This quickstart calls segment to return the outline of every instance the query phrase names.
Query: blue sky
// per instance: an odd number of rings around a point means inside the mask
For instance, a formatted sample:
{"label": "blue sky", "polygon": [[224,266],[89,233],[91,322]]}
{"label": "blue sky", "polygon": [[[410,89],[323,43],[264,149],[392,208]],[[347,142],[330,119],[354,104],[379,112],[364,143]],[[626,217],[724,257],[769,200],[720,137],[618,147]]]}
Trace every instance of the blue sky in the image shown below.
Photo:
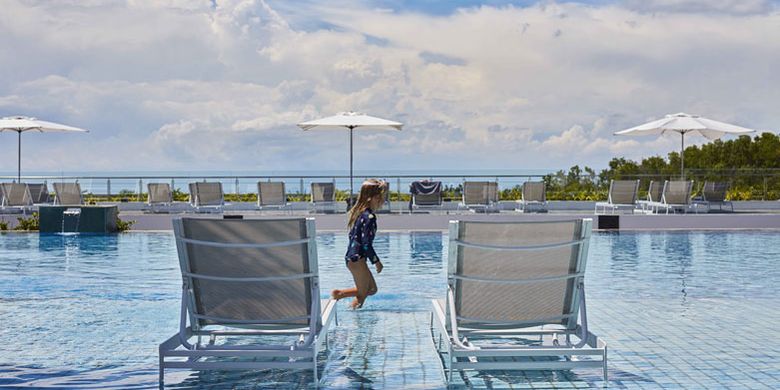
{"label": "blue sky", "polygon": [[[776,0],[629,0],[618,2],[524,2],[218,0],[214,3],[185,0],[60,0],[5,0],[0,25],[0,115],[29,115],[91,129],[89,135],[25,134],[23,141],[25,170],[59,172],[91,170],[279,170],[346,169],[346,133],[300,132],[295,123],[352,109],[404,122],[404,132],[367,131],[357,136],[356,160],[362,170],[414,169],[563,168],[576,164],[602,168],[614,156],[637,158],[676,150],[680,141],[674,137],[628,138],[611,136],[613,132],[674,112],[688,112],[763,130],[777,131],[780,91],[780,12]],[[16,134],[0,132],[0,171],[14,171],[16,161]]]}

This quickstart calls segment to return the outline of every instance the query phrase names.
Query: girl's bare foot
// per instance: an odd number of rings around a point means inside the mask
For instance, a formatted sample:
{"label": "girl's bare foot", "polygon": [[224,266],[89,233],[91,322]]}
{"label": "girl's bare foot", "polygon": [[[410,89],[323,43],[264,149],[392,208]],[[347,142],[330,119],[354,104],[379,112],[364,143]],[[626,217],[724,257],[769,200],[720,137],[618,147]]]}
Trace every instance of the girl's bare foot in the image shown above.
{"label": "girl's bare foot", "polygon": [[350,308],[354,310],[359,309],[362,307],[362,303],[361,303],[356,299],[354,299],[350,305]]}

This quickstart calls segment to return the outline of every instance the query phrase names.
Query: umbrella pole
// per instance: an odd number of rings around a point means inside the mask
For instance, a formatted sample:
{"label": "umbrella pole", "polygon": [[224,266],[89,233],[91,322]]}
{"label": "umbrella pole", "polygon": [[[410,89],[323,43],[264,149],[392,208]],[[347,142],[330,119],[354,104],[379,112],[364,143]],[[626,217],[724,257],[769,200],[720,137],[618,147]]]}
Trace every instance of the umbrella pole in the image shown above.
{"label": "umbrella pole", "polygon": [[352,204],[353,200],[353,133],[354,127],[350,126],[349,129],[350,153],[350,192],[348,200],[348,208],[350,208],[354,205]]}
{"label": "umbrella pole", "polygon": [[685,132],[681,132],[681,152],[680,156],[681,160],[681,179],[685,181],[684,166],[684,151],[685,149],[684,144],[684,140]]}
{"label": "umbrella pole", "polygon": [[17,183],[21,183],[20,177],[21,177],[20,173],[21,161],[21,136],[22,132],[18,131],[18,155],[17,176]]}

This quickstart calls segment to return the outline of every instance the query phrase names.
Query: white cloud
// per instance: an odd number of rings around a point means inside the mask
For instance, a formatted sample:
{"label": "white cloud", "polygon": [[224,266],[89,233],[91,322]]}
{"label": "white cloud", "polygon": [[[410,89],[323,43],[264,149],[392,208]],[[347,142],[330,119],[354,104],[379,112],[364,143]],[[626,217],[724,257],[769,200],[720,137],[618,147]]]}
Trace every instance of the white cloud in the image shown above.
{"label": "white cloud", "polygon": [[[681,2],[668,0],[601,6],[556,3],[527,7],[479,7],[444,16],[370,9],[358,2],[305,4],[293,14],[296,24],[263,0],[225,0],[212,3],[183,1],[39,2],[8,0],[0,20],[0,115],[28,114],[92,129],[85,137],[51,136],[29,137],[30,146],[49,159],[31,158],[24,163],[30,170],[181,169],[317,170],[346,168],[346,132],[301,132],[294,123],[346,110],[358,110],[405,122],[404,132],[362,132],[357,135],[356,161],[360,169],[385,170],[400,169],[561,168],[576,164],[603,167],[612,156],[638,158],[678,149],[675,137],[625,138],[611,136],[613,132],[671,112],[690,112],[761,129],[776,127],[775,103],[780,100],[780,40],[780,16],[764,1]],[[15,161],[15,143],[10,134],[0,134],[1,170],[11,170]],[[322,28],[299,28],[302,20]]]}

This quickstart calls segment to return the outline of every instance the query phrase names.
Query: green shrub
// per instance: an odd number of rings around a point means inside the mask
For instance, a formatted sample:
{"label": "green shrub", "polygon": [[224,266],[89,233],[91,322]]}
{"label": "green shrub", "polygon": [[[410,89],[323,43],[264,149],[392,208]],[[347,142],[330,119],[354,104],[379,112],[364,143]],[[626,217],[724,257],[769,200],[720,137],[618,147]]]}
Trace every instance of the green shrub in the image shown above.
{"label": "green shrub", "polygon": [[0,231],[7,231],[9,227],[9,226],[8,222],[4,220],[0,220]]}
{"label": "green shrub", "polygon": [[132,226],[137,222],[134,220],[130,220],[126,221],[121,219],[117,216],[116,224],[118,232],[125,232],[132,229]]}
{"label": "green shrub", "polygon": [[21,231],[39,231],[39,216],[37,212],[33,212],[29,218],[23,217],[18,217],[17,219],[18,223],[14,230]]}

